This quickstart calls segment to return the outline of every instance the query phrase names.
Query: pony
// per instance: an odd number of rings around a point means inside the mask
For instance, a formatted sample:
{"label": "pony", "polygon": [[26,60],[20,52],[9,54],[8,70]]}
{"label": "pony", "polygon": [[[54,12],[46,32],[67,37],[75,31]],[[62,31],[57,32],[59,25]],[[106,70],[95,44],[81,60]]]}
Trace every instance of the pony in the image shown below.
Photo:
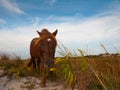
{"label": "pony", "polygon": [[38,38],[34,38],[31,42],[30,47],[30,52],[31,58],[29,64],[28,62],[28,67],[32,65],[33,63],[33,68],[36,68],[37,65],[38,69],[40,65],[41,75],[41,86],[44,87],[45,87],[45,80],[46,82],[45,78],[45,74],[46,68],[50,68],[49,69],[53,67],[54,66],[54,62],[55,54],[57,43],[56,36],[58,31],[57,29],[52,33],[50,32],[46,29],[42,29],[42,30],[41,32],[37,31],[37,32],[39,36]]}

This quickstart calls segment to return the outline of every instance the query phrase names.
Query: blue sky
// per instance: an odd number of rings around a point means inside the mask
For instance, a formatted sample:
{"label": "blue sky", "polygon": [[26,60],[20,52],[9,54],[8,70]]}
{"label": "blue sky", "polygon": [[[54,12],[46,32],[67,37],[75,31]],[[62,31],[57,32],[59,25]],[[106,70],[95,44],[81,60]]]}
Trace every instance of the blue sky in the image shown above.
{"label": "blue sky", "polygon": [[120,19],[120,0],[0,0],[0,37],[1,35],[0,42],[0,52],[14,53],[23,57],[29,57],[29,46],[30,42],[34,37],[38,37],[36,30],[40,30],[44,28],[46,28],[50,31],[52,32],[56,29],[58,29],[58,34],[56,38],[71,50],[76,50],[79,48],[85,51],[89,54],[95,54],[104,53],[104,50],[101,48],[100,43],[103,43],[108,51],[111,53],[116,53],[115,47],[119,52],[120,50]]}

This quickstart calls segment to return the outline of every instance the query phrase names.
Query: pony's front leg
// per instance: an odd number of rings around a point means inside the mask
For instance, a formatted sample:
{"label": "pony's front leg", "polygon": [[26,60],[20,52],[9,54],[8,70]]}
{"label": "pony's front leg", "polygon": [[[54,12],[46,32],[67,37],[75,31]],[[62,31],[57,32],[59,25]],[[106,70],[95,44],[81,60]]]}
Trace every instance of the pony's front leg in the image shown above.
{"label": "pony's front leg", "polygon": [[54,82],[54,80],[53,71],[50,71],[50,81],[53,82]]}
{"label": "pony's front leg", "polygon": [[46,87],[45,82],[46,84],[45,77],[45,67],[43,65],[42,67],[41,70],[42,68],[41,74],[42,72],[41,81],[41,87]]}

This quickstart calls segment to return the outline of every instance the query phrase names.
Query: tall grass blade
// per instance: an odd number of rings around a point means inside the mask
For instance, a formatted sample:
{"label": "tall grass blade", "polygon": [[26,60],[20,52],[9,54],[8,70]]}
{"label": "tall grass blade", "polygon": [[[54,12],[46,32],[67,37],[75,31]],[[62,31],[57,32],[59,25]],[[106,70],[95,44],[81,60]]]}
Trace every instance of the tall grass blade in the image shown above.
{"label": "tall grass blade", "polygon": [[102,81],[99,77],[98,75],[92,67],[89,66],[91,65],[88,65],[91,70],[97,78],[101,84],[103,86],[104,90],[108,90],[106,86],[104,85]]}

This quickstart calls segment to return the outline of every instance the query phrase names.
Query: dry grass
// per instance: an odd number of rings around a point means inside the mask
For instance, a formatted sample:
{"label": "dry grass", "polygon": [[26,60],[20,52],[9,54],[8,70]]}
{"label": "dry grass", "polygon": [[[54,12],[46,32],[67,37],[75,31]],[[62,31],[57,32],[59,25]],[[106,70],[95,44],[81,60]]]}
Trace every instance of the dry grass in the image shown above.
{"label": "dry grass", "polygon": [[[56,58],[56,62],[58,59],[61,60],[60,62],[56,64],[56,71],[54,72],[54,76],[57,81],[62,82],[66,82],[66,84],[71,86],[73,89],[76,88],[80,90],[120,90],[120,56],[116,56],[98,57],[100,56],[92,57],[72,57],[68,55],[68,56],[66,55],[65,57],[61,58]],[[5,75],[10,73],[11,71],[15,76],[15,77],[30,76],[38,76],[39,74],[33,72],[31,67],[29,68],[24,67],[29,60],[22,60],[19,58],[15,58],[14,60],[10,60],[10,58],[6,55],[4,55],[0,60],[0,68],[4,69],[6,73]],[[49,73],[48,76],[49,78]]]}
{"label": "dry grass", "polygon": [[99,90],[99,88],[107,90],[119,90],[120,88],[120,57],[116,57],[108,56],[110,57],[105,57],[99,58],[101,57],[97,58],[92,58],[89,63],[89,67],[91,67],[94,71],[95,72],[91,71],[93,72],[91,83],[90,81],[91,85],[90,83],[91,86],[90,86],[92,89],[93,90],[94,87],[94,90],[96,90],[97,87],[97,90]]}

